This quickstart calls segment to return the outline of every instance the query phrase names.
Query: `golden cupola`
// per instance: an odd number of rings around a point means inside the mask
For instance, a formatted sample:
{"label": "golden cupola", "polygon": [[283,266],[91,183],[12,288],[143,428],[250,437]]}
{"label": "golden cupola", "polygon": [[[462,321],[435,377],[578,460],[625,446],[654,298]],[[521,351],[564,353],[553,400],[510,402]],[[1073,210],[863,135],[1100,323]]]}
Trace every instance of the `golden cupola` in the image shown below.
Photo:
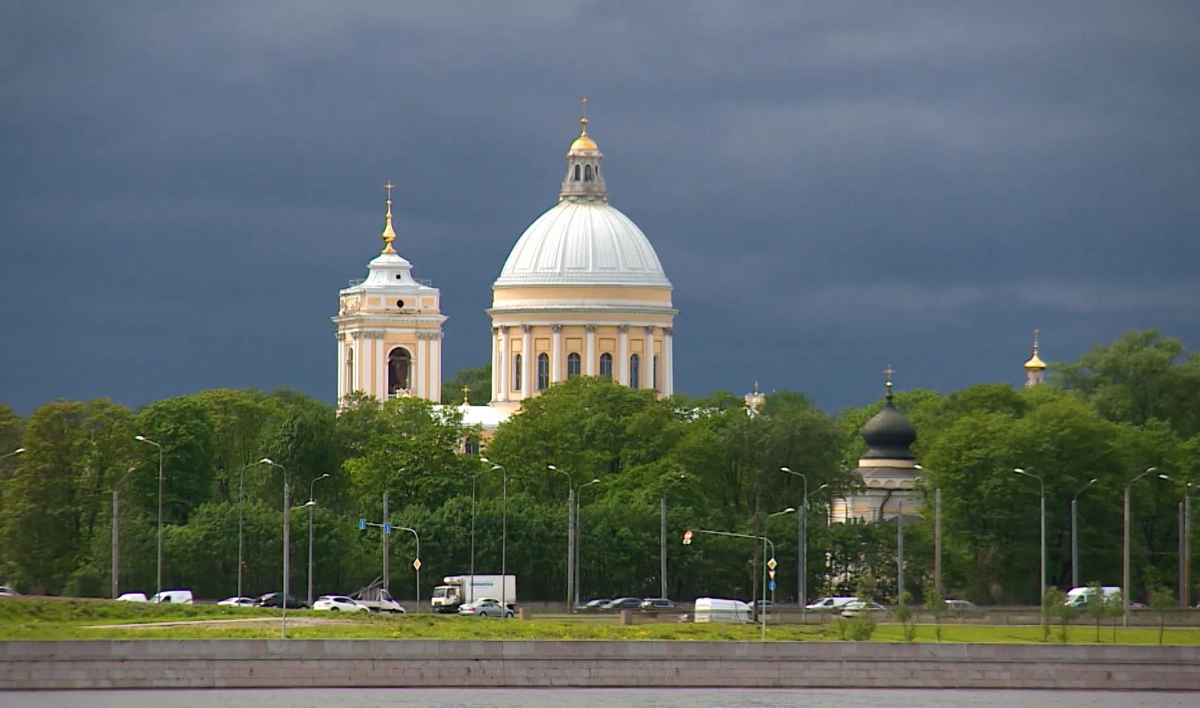
{"label": "golden cupola", "polygon": [[1044,382],[1044,374],[1047,366],[1039,355],[1038,330],[1034,328],[1033,335],[1032,356],[1025,362],[1023,366],[1026,372],[1025,388],[1040,384]]}

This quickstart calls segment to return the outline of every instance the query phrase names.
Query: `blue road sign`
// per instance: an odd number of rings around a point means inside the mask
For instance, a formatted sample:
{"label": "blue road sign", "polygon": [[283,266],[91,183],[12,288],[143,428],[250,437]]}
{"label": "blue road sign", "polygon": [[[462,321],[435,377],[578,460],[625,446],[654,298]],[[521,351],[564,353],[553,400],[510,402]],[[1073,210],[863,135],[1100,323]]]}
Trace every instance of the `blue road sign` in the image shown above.
{"label": "blue road sign", "polygon": [[384,522],[383,527],[384,533],[389,534],[390,534],[392,528],[390,523]]}
{"label": "blue road sign", "polygon": [[770,580],[768,586],[769,591],[774,591],[776,588],[776,584],[774,580]]}
{"label": "blue road sign", "polygon": [[359,530],[365,530],[366,526],[366,520],[361,518],[358,522],[358,526]]}

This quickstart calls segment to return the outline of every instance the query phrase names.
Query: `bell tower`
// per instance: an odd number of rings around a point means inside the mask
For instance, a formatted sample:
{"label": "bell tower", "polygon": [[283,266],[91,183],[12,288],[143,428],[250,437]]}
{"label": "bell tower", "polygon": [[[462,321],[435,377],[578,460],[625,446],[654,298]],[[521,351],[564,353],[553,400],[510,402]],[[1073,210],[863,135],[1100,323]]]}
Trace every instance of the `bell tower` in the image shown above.
{"label": "bell tower", "polygon": [[394,187],[390,182],[384,186],[387,191],[385,225],[381,235],[383,248],[379,255],[368,263],[368,278],[353,281],[339,293],[339,312],[332,320],[337,328],[337,373],[339,406],[352,392],[363,392],[381,401],[400,396],[415,396],[439,403],[441,390],[441,355],[442,325],[446,318],[440,312],[440,292],[427,281],[413,279],[411,263],[398,254],[392,245],[396,238],[393,226],[391,191]]}

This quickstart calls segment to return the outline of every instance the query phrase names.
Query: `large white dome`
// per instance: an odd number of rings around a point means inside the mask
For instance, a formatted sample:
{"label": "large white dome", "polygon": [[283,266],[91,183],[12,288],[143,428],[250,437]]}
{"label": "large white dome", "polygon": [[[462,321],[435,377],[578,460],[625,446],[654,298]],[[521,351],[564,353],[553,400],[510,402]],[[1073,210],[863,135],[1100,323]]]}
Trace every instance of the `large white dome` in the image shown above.
{"label": "large white dome", "polygon": [[644,234],[628,217],[605,201],[567,197],[547,211],[530,225],[514,246],[496,282],[495,287],[535,285],[613,285],[670,287],[670,283],[652,246]]}

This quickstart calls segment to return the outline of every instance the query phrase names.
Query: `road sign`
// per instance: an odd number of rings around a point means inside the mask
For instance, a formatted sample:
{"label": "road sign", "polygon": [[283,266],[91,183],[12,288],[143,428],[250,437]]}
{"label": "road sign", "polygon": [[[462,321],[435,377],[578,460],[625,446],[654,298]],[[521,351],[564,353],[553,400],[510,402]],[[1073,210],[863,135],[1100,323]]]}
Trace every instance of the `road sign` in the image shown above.
{"label": "road sign", "polygon": [[770,570],[768,571],[770,579],[774,580],[775,572],[774,570]]}
{"label": "road sign", "polygon": [[390,523],[385,522],[383,525],[383,530],[385,534],[390,534],[392,528]]}
{"label": "road sign", "polygon": [[421,562],[419,558],[414,560],[412,566],[413,564],[414,569],[419,570],[421,566]]}
{"label": "road sign", "polygon": [[773,592],[776,588],[776,584],[774,580],[770,580],[768,585],[768,589]]}
{"label": "road sign", "polygon": [[683,536],[683,545],[690,545],[692,538],[693,534],[691,530],[686,530]]}
{"label": "road sign", "polygon": [[360,530],[365,530],[366,526],[366,520],[364,519],[359,519],[358,524],[359,531]]}
{"label": "road sign", "polygon": [[776,568],[777,564],[776,560],[772,556],[767,562],[767,568],[773,571]]}

